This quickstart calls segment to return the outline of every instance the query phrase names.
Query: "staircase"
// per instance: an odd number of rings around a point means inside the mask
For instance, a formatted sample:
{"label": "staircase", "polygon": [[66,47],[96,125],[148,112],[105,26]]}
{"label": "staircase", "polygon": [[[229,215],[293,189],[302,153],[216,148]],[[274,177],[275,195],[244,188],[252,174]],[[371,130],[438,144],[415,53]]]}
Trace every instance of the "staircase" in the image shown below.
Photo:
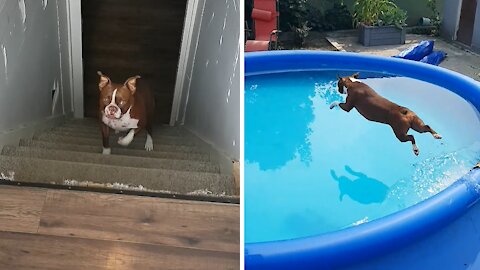
{"label": "staircase", "polygon": [[139,133],[129,147],[123,147],[115,143],[121,134],[110,134],[112,155],[102,155],[102,141],[98,122],[95,118],[94,119],[71,120],[60,126],[36,135],[31,139],[22,139],[18,146],[4,146],[0,156],[0,177],[13,183],[28,185],[58,185],[73,188],[85,188],[114,190],[124,193],[132,192],[165,195],[175,197],[190,196],[216,201],[229,201],[239,199],[235,194],[235,185],[232,175],[221,175],[218,163],[212,161],[209,152],[199,139],[182,127],[158,126],[153,130],[154,151],[147,152],[144,147],[146,133]]}

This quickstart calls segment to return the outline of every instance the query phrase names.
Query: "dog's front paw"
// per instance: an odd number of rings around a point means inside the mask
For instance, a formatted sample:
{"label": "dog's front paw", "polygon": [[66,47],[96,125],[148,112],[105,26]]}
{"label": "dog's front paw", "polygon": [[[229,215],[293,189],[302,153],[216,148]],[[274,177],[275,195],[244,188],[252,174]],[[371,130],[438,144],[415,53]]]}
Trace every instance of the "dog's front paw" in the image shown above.
{"label": "dog's front paw", "polygon": [[147,151],[152,151],[153,149],[153,143],[148,144],[147,142],[145,145],[146,152]]}
{"label": "dog's front paw", "polygon": [[124,136],[126,137],[120,137],[117,142],[120,145],[124,146],[128,146],[131,142],[131,140],[129,140],[128,136]]}
{"label": "dog's front paw", "polygon": [[339,102],[333,102],[330,106],[329,108],[332,109],[340,104]]}
{"label": "dog's front paw", "polygon": [[106,155],[110,155],[111,153],[111,148],[103,148],[102,154]]}
{"label": "dog's front paw", "polygon": [[433,137],[436,139],[442,139],[442,136],[439,134],[433,134]]}
{"label": "dog's front paw", "polygon": [[152,138],[148,133],[147,138],[145,144],[145,149],[148,151],[152,151],[153,149],[153,140]]}

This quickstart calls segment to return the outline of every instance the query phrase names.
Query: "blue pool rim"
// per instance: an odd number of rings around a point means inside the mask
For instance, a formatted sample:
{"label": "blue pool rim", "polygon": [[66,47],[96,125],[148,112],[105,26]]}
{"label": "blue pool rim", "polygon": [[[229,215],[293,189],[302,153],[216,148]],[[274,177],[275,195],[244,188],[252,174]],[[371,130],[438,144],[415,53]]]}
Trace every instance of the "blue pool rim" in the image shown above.
{"label": "blue pool rim", "polygon": [[[245,243],[245,265],[247,269],[332,269],[344,266],[348,266],[371,259],[401,248],[443,228],[468,211],[480,198],[480,169],[474,169],[441,192],[415,205],[379,219],[356,226],[329,233],[308,237],[289,240],[255,243]],[[480,111],[480,84],[471,78],[440,67],[403,59],[342,52],[302,51],[271,51],[265,52],[245,53],[245,77],[261,74],[296,71],[328,70],[377,72],[414,78],[443,87],[459,95]],[[244,184],[248,185],[247,178]]]}

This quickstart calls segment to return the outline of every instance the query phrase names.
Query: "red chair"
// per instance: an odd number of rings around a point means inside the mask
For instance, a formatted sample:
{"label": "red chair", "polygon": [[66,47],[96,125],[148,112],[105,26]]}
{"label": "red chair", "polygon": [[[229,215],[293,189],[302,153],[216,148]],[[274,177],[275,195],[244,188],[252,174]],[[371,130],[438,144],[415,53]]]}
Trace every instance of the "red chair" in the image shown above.
{"label": "red chair", "polygon": [[255,40],[247,40],[245,46],[245,51],[248,52],[259,51],[263,51],[273,49],[277,49],[278,33],[280,32],[278,23],[279,12],[278,11],[278,0],[254,0],[254,6],[251,15],[251,17],[254,23]]}

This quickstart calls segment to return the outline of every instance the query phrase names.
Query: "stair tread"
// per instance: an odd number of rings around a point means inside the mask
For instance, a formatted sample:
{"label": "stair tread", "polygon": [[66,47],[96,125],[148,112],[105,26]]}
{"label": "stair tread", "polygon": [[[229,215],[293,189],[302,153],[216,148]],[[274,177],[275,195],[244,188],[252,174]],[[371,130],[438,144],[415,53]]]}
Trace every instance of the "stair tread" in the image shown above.
{"label": "stair tread", "polygon": [[[96,130],[84,130],[72,129],[64,128],[60,129],[56,128],[42,133],[40,134],[45,134],[45,133],[65,136],[82,137],[95,137],[97,138],[101,136],[101,133],[100,129]],[[189,140],[189,138],[184,135],[164,134],[157,134],[153,133],[152,138],[164,139]],[[142,131],[135,136],[146,137],[146,132]],[[121,134],[125,134],[127,132],[121,132],[120,134],[116,134],[112,130],[110,133],[111,136],[117,136]]]}
{"label": "stair tread", "polygon": [[65,184],[65,180],[86,181],[105,184],[118,183],[135,186],[142,186],[148,190],[157,191],[167,191],[185,194],[202,190],[207,190],[215,194],[223,194],[230,195],[234,194],[234,188],[232,176],[221,175],[217,173],[195,172],[176,171],[172,170],[136,168],[108,165],[103,165],[78,162],[47,160],[32,158],[4,156],[0,156],[0,172],[8,173],[13,171],[15,176],[15,181]]}
{"label": "stair tread", "polygon": [[81,153],[73,151],[53,149],[19,146],[3,146],[2,155],[10,156],[39,158],[43,159],[69,161],[89,163],[111,165],[142,168],[179,170],[218,173],[219,169],[216,164],[209,162],[190,160],[169,159],[161,158],[143,157],[123,155],[103,155],[100,153],[95,153],[85,152]]}
{"label": "stair tread", "polygon": [[[175,151],[177,152],[161,151],[148,151],[137,149],[126,148],[112,145],[112,155],[127,155],[144,157],[165,158],[169,158],[187,160],[210,161],[209,154],[202,152],[183,152]],[[52,149],[65,150],[79,152],[102,153],[102,148],[99,144],[98,146],[73,144],[55,142],[51,142],[38,140],[26,139],[20,140],[20,145],[23,146]]]}
{"label": "stair tread", "polygon": [[[44,133],[34,136],[35,139],[39,139],[55,141],[68,142],[86,143],[87,144],[98,145],[102,143],[102,138],[100,132],[96,134],[81,136],[73,136],[70,134],[61,134],[49,132],[48,133]],[[153,136],[152,138],[155,146],[162,145],[169,145],[196,147],[194,142],[185,138],[166,137],[158,136]],[[144,146],[146,137],[145,134],[140,134],[134,137],[133,142],[132,140],[131,145],[138,145],[138,147]],[[119,137],[125,136],[124,132],[123,134],[113,134],[109,136],[110,144],[116,143]]]}
{"label": "stair tread", "polygon": [[[64,138],[53,138],[37,137],[32,140],[39,141],[53,142],[67,144],[84,145],[97,146],[102,147],[102,140],[94,139],[83,139],[63,137]],[[156,151],[167,152],[179,152],[198,153],[202,153],[202,150],[195,146],[185,145],[181,145],[163,144],[154,141],[154,148],[152,152],[158,152]],[[144,148],[145,141],[143,139],[137,138],[131,144],[127,146],[123,146],[119,145],[115,142],[110,143],[110,148],[121,148],[128,149],[141,150],[146,151]]]}

